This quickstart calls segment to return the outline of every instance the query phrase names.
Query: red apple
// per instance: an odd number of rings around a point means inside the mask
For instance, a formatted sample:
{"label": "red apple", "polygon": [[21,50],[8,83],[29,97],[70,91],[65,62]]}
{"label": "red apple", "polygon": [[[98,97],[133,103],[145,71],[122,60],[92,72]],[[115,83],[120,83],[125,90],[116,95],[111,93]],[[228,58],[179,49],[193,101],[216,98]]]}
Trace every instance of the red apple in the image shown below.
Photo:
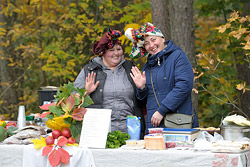
{"label": "red apple", "polygon": [[63,134],[61,132],[60,130],[53,130],[52,133],[53,138],[56,139]]}
{"label": "red apple", "polygon": [[46,145],[50,145],[54,144],[54,140],[55,140],[52,136],[48,136],[45,138],[46,144]]}
{"label": "red apple", "polygon": [[71,136],[68,140],[69,145],[70,144],[73,144],[77,141],[72,137]]}
{"label": "red apple", "polygon": [[62,131],[62,134],[63,136],[68,138],[71,137],[71,132],[68,128],[64,128]]}

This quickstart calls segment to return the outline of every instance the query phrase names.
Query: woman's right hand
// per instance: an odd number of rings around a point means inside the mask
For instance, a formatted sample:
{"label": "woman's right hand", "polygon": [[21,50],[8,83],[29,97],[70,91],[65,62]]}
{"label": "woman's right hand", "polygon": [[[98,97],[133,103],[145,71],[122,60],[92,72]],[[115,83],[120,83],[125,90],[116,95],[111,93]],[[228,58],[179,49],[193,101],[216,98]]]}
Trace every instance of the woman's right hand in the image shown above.
{"label": "woman's right hand", "polygon": [[86,77],[85,86],[86,94],[88,94],[88,95],[95,91],[99,83],[99,82],[98,80],[95,84],[95,81],[96,73],[92,72],[87,74],[89,75]]}
{"label": "woman's right hand", "polygon": [[146,81],[145,70],[142,74],[139,69],[135,66],[136,67],[132,67],[131,71],[133,72],[131,73],[130,74],[130,75],[132,78],[134,82],[137,87],[137,88],[142,89],[146,88],[145,87]]}

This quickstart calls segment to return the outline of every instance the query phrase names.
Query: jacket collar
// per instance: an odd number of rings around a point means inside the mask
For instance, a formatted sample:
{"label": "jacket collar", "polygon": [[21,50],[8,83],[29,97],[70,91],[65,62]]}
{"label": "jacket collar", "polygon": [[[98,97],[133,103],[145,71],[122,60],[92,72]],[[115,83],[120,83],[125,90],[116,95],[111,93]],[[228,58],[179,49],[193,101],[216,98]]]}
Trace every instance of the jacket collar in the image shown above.
{"label": "jacket collar", "polygon": [[151,66],[159,65],[163,58],[163,57],[167,58],[171,53],[177,49],[179,48],[175,46],[171,40],[167,41],[165,43],[165,48],[156,54],[154,55],[149,55],[147,59],[147,63]]}

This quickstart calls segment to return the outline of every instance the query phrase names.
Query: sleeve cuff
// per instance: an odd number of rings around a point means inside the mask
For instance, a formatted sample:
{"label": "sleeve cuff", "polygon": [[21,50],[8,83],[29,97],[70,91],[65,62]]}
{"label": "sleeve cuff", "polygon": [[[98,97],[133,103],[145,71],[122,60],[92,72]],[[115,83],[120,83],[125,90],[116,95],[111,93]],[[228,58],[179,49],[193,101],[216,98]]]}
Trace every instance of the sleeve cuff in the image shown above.
{"label": "sleeve cuff", "polygon": [[170,113],[170,109],[169,109],[163,105],[161,105],[158,110],[158,112],[164,117],[169,111]]}

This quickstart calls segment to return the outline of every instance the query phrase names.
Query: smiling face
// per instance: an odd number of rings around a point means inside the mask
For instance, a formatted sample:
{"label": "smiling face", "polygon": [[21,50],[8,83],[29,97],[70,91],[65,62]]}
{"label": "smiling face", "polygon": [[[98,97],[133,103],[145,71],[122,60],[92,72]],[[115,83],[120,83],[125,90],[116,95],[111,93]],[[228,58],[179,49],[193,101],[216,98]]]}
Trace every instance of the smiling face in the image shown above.
{"label": "smiling face", "polygon": [[105,50],[105,52],[103,56],[103,63],[108,67],[113,70],[117,65],[121,62],[123,53],[122,47],[118,44],[115,44],[114,47],[109,49]]}
{"label": "smiling face", "polygon": [[164,49],[165,45],[165,43],[164,45],[165,39],[163,37],[155,36],[150,36],[152,35],[148,36],[145,37],[144,46],[146,50],[149,54],[154,55]]}

